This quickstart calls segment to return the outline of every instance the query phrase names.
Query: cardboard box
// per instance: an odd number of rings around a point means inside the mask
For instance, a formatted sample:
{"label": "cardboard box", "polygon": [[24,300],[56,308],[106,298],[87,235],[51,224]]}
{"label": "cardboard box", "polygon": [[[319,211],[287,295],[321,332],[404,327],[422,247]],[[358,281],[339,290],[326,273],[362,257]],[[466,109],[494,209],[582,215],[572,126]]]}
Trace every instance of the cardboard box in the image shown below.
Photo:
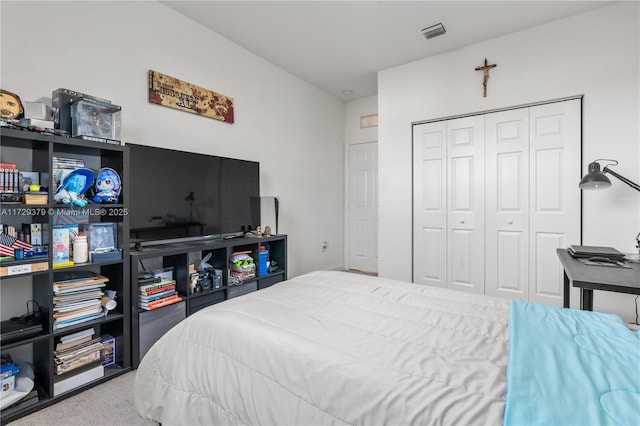
{"label": "cardboard box", "polygon": [[2,395],[15,389],[15,375],[12,375],[0,381],[0,395]]}
{"label": "cardboard box", "polygon": [[90,369],[55,382],[54,385],[54,397],[98,379],[104,376],[104,366],[99,365]]}
{"label": "cardboard box", "polygon": [[27,119],[33,119],[51,121],[53,120],[53,109],[44,102],[27,102],[23,102],[24,112],[24,117]]}
{"label": "cardboard box", "polygon": [[101,360],[103,366],[108,366],[114,364],[116,361],[116,339],[112,336],[108,334],[104,334],[101,336],[102,342]]}
{"label": "cardboard box", "polygon": [[22,262],[8,266],[0,267],[0,277],[16,275],[27,273],[39,272],[48,270],[48,261],[31,263],[27,262]]}

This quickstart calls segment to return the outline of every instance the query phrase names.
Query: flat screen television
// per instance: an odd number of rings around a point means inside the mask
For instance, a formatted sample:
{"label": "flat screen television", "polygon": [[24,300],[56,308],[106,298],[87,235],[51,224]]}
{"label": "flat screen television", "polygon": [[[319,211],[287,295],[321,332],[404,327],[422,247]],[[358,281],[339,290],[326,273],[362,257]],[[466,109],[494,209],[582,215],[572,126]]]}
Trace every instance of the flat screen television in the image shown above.
{"label": "flat screen television", "polygon": [[209,236],[218,237],[238,235],[259,225],[260,221],[260,177],[259,162],[242,160],[134,144],[127,144],[129,148],[130,162],[129,188],[130,194],[130,238],[133,243],[189,237]]}

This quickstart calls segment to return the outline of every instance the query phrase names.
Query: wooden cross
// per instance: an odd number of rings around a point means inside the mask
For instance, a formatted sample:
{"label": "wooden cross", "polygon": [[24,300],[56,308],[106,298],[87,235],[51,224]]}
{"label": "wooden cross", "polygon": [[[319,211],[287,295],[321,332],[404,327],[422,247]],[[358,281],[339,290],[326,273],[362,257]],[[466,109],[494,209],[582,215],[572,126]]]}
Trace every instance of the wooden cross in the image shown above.
{"label": "wooden cross", "polygon": [[484,66],[478,66],[474,69],[477,71],[483,71],[483,97],[486,97],[487,93],[487,81],[489,77],[489,69],[493,68],[497,66],[497,64],[488,64],[487,58],[485,58],[484,61]]}

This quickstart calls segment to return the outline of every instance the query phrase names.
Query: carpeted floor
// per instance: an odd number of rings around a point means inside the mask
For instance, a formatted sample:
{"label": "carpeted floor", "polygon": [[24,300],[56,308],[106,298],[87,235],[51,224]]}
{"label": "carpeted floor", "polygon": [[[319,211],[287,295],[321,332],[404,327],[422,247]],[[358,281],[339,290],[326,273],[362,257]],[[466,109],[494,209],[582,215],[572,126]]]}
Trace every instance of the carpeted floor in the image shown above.
{"label": "carpeted floor", "polygon": [[119,426],[153,426],[157,424],[138,415],[133,404],[133,382],[135,375],[135,371],[133,371],[108,381],[32,414],[9,423],[12,426],[66,426],[79,425],[86,426],[90,425]]}

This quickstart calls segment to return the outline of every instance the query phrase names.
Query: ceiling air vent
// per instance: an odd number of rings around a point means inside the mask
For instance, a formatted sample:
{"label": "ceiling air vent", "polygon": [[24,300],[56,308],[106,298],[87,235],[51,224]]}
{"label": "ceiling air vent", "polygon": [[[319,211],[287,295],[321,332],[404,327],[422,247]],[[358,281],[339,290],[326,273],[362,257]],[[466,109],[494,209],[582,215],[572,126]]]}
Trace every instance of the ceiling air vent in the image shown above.
{"label": "ceiling air vent", "polygon": [[439,23],[422,29],[421,31],[424,36],[426,39],[430,39],[441,35],[446,33],[446,31],[442,23]]}

